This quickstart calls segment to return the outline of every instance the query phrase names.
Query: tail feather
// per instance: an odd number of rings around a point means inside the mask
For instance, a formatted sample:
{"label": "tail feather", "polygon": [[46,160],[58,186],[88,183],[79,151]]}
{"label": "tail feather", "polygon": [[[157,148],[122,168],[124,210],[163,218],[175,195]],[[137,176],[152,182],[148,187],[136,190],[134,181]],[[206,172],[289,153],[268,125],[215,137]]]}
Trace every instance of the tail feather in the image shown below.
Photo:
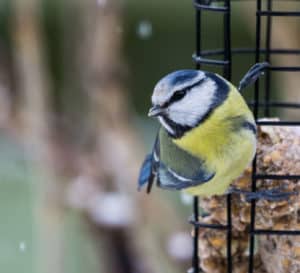
{"label": "tail feather", "polygon": [[264,71],[269,68],[270,64],[266,62],[261,62],[263,63],[257,63],[251,67],[247,73],[246,73],[242,79],[239,84],[238,90],[240,91],[244,89],[255,82],[262,74],[263,76]]}
{"label": "tail feather", "polygon": [[152,184],[154,178],[152,170],[153,170],[152,166],[153,162],[153,158],[152,154],[148,154],[145,159],[142,165],[139,176],[138,181],[138,190],[140,191],[143,186],[149,183]]}
{"label": "tail feather", "polygon": [[157,135],[152,152],[146,156],[141,168],[138,180],[138,190],[140,191],[143,186],[147,184],[147,193],[150,193],[152,186],[155,180],[158,184],[159,182],[159,178],[157,174],[158,170],[159,162],[159,140],[158,135]]}

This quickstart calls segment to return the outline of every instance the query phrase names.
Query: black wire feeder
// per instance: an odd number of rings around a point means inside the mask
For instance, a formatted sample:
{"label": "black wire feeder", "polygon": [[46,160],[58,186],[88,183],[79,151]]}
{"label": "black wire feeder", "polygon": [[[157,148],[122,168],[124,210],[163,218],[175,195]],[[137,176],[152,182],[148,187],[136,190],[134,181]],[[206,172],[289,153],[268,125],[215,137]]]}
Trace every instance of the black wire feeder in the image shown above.
{"label": "black wire feeder", "polygon": [[[254,54],[255,58],[254,63],[265,61],[270,63],[270,58],[272,54],[279,54],[300,55],[300,49],[273,49],[271,45],[272,23],[273,17],[300,17],[300,11],[276,11],[272,9],[272,2],[277,0],[264,0],[266,4],[266,9],[261,8],[263,0],[256,0],[256,31],[255,48],[231,48],[231,1],[239,2],[241,0],[194,0],[196,28],[196,50],[193,58],[196,64],[196,68],[200,69],[201,64],[221,67],[223,70],[223,76],[230,81],[232,76],[232,54]],[[270,109],[275,107],[300,109],[300,103],[277,102],[271,100],[270,93],[271,74],[273,71],[282,72],[300,72],[300,66],[274,66],[271,64],[268,68],[265,74],[265,80],[264,91],[260,86],[258,80],[255,84],[252,106],[257,125],[272,126],[300,126],[300,121],[258,121],[259,108],[263,110],[264,117],[270,117]],[[231,193],[227,197],[227,224],[225,225],[202,223],[198,221],[199,217],[199,208],[198,197],[194,197],[193,213],[193,218],[190,222],[194,225],[194,251],[192,269],[192,273],[200,273],[198,250],[198,234],[199,228],[207,228],[223,230],[227,233],[227,273],[232,273],[232,254],[231,250],[232,236],[231,205]],[[202,50],[202,22],[201,17],[204,12],[210,12],[223,16],[223,49],[211,50]],[[249,239],[249,258],[248,273],[254,273],[254,251],[255,235],[300,235],[300,230],[264,230],[255,228],[256,199],[251,199],[251,209]],[[289,180],[300,180],[300,174],[283,175],[261,174],[257,173],[255,157],[253,162],[252,181],[251,192],[257,192],[256,182],[258,179]],[[262,17],[266,17],[265,32],[264,38],[265,48],[261,48],[262,39]],[[216,59],[212,59],[211,56],[223,56],[223,60]],[[263,91],[263,96],[258,95]],[[262,96],[262,101],[259,100]]]}

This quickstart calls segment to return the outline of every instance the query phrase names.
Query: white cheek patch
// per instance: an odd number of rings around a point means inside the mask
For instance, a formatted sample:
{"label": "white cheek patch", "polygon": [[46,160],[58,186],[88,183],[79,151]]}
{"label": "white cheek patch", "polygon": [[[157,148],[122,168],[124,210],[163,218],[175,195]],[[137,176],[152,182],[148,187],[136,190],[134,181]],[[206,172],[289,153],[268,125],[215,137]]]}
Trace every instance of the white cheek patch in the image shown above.
{"label": "white cheek patch", "polygon": [[205,78],[205,73],[201,71],[198,71],[198,75],[194,78],[191,80],[187,82],[183,82],[182,84],[178,84],[173,88],[174,87],[167,85],[170,84],[163,79],[156,84],[158,85],[155,86],[153,94],[151,98],[153,106],[154,105],[162,105],[166,103],[171,97],[174,93],[174,91],[182,90],[183,89],[194,84],[204,78]]}
{"label": "white cheek patch", "polygon": [[160,116],[158,117],[159,121],[164,128],[172,135],[176,134],[175,133],[175,132],[171,127],[165,120],[163,117]]}
{"label": "white cheek patch", "polygon": [[169,106],[168,113],[169,118],[179,124],[184,126],[188,126],[192,127],[196,125],[200,119],[206,115],[209,110],[215,94],[217,86],[214,81],[208,79],[200,86],[195,87],[187,93],[185,97],[179,101],[174,103]]}

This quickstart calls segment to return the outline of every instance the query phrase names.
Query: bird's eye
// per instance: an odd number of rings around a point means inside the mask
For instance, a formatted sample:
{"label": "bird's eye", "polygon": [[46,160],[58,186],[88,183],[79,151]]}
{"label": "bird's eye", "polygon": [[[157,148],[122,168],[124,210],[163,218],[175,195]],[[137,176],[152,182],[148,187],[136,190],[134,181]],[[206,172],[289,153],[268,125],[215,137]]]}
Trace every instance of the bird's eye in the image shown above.
{"label": "bird's eye", "polygon": [[178,90],[180,91],[176,91],[173,95],[170,100],[170,102],[174,102],[179,100],[183,98],[185,95],[187,90]]}

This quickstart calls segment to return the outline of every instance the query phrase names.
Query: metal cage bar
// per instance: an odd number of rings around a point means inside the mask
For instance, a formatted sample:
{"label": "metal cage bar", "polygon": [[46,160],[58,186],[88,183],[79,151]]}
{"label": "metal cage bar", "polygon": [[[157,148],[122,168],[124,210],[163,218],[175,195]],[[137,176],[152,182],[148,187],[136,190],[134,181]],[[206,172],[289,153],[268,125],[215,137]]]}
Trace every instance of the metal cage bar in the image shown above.
{"label": "metal cage bar", "polygon": [[[198,251],[199,235],[199,226],[195,225],[194,226],[194,238],[193,243],[194,241],[193,247],[194,251],[193,252],[193,259],[192,263],[193,273],[198,273],[200,272],[199,259]],[[200,57],[201,51],[201,9],[196,9],[195,18],[195,24],[196,34],[195,32],[196,40],[196,55]],[[199,218],[199,200],[197,196],[195,196],[193,201],[194,221],[196,223],[198,222]],[[196,69],[200,69],[200,63],[196,63]]]}
{"label": "metal cage bar", "polygon": [[[255,224],[256,204],[256,199],[251,200],[250,219],[250,224],[249,247],[249,257],[248,272],[253,273],[254,267],[254,258],[255,236],[254,232],[255,228]],[[257,0],[256,5],[256,11],[257,9],[256,18],[256,30],[255,61],[256,63],[260,61],[260,53],[261,31],[261,18],[259,15],[259,11],[261,11],[262,5],[261,0]],[[254,101],[254,108],[253,110],[256,122],[258,118],[259,102],[259,79],[255,82]],[[257,187],[256,182],[257,157],[255,156],[252,166],[252,183],[251,188],[252,192],[256,192]]]}
{"label": "metal cage bar", "polygon": [[[201,3],[201,1],[194,0],[194,6],[196,9],[196,54],[193,55],[193,58],[196,64],[196,68],[200,69],[201,64],[205,64],[219,66],[223,66],[223,76],[230,81],[232,74],[232,59],[231,36],[231,0],[224,0],[224,7],[213,7],[206,4]],[[222,50],[223,60],[217,60],[205,58],[202,57],[201,42],[201,11],[207,11],[220,13],[223,17],[223,45],[224,49]],[[193,273],[200,272],[199,264],[198,249],[198,238],[199,240],[198,232],[200,227],[205,228],[210,228],[214,229],[225,230],[227,235],[227,272],[230,273],[232,272],[232,232],[231,209],[231,195],[229,194],[226,201],[227,205],[227,225],[217,225],[201,223],[198,222],[199,214],[198,205],[198,197],[194,197],[194,220],[190,221],[194,226],[194,244],[193,267]]]}
{"label": "metal cage bar", "polygon": [[[270,107],[268,107],[268,103],[270,102],[270,89],[271,75],[270,70],[267,70],[266,73],[265,78],[266,76],[265,85],[265,92],[264,101],[265,105],[264,110],[264,115],[267,117],[271,116],[270,115]],[[265,61],[269,63],[270,63],[270,56],[271,42],[272,22],[272,16],[268,16],[267,18],[266,29],[266,44]],[[270,11],[272,10],[272,0],[267,0],[267,10]]]}
{"label": "metal cage bar", "polygon": [[[231,16],[231,2],[237,2],[241,0],[194,0],[194,7],[196,11],[195,19],[196,23],[196,50],[192,57],[196,65],[196,69],[200,69],[201,64],[223,67],[223,76],[231,81],[231,76],[232,54],[254,54],[255,58],[255,62],[259,62],[263,56],[265,61],[271,62],[271,58],[273,54],[300,55],[300,49],[272,48],[272,16],[291,16],[296,17],[300,16],[300,11],[272,11],[273,2],[282,0],[264,0],[267,2],[266,11],[262,7],[262,0],[255,0],[256,4],[256,31],[255,48],[231,48],[231,28],[230,24]],[[300,103],[290,102],[280,102],[271,100],[271,76],[273,72],[296,72],[300,71],[300,67],[282,66],[272,66],[271,64],[266,73],[263,101],[260,101],[260,88],[259,81],[255,82],[254,95],[254,100],[248,103],[252,106],[257,125],[270,126],[300,126],[300,121],[294,121],[258,120],[259,110],[262,107],[264,115],[268,117],[270,114],[270,108],[274,107],[279,108],[283,108],[300,109]],[[232,266],[231,245],[232,241],[231,198],[229,194],[226,201],[227,205],[227,225],[202,223],[198,221],[199,215],[199,202],[198,197],[194,197],[194,215],[189,221],[194,227],[194,244],[193,267],[193,273],[197,273],[201,272],[199,261],[198,251],[199,229],[204,228],[222,230],[227,233],[227,273],[231,273],[233,269]],[[224,43],[222,49],[202,50],[202,43],[201,30],[202,26],[201,17],[202,12],[206,12],[215,13],[216,16],[220,15],[224,17],[223,25]],[[251,200],[251,208],[249,238],[249,256],[248,273],[254,273],[254,258],[255,236],[264,235],[288,235],[295,236],[300,235],[300,230],[273,230],[255,229],[256,200]],[[279,175],[271,174],[263,174],[257,173],[256,167],[257,163],[256,158],[253,160],[252,183],[251,188],[252,192],[256,192],[257,188],[256,181],[261,179],[284,180],[300,180],[300,174]],[[266,33],[265,48],[261,48],[261,38],[262,18],[266,18]],[[223,56],[223,60],[217,59],[212,59],[213,56]],[[291,2],[299,0],[288,0]]]}

